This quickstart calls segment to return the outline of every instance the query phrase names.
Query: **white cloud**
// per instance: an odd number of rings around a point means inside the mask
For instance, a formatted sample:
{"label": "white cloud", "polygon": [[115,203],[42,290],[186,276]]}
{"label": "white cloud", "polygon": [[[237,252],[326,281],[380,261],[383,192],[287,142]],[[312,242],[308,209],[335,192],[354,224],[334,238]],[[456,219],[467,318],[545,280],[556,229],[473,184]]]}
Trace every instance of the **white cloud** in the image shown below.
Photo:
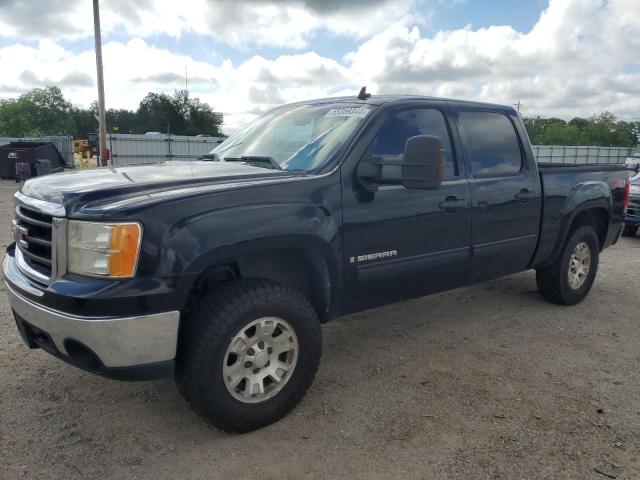
{"label": "white cloud", "polygon": [[[216,38],[236,47],[263,45],[300,49],[306,47],[319,31],[326,31],[334,35],[358,38],[365,38],[393,23],[422,20],[413,11],[415,0],[354,0],[347,2],[339,0],[283,0],[275,1],[253,0],[136,0],[112,0],[101,3],[101,20],[103,35],[123,28],[129,35],[145,38],[160,32],[176,37],[188,32],[197,33]],[[91,2],[84,0],[31,0],[23,2],[0,3],[0,36],[20,36],[26,38],[76,39],[93,35],[92,11]]]}
{"label": "white cloud", "polygon": [[[323,57],[312,50],[273,58],[254,56],[239,64],[227,60],[213,64],[155,47],[142,37],[165,22],[178,34],[188,27],[194,30],[212,28],[210,15],[201,15],[200,19],[188,19],[177,14],[172,2],[156,3],[154,13],[145,11],[150,1],[137,2],[139,10],[127,11],[129,2],[111,0],[107,20],[111,28],[129,21],[132,29],[137,25],[140,35],[126,43],[110,42],[103,46],[108,107],[136,108],[139,101],[149,91],[172,91],[183,86],[184,67],[188,68],[191,92],[224,114],[228,124],[234,128],[276,104],[304,99],[355,93],[362,84],[374,93],[410,93],[481,100],[509,104],[521,99],[525,113],[563,116],[586,115],[608,110],[626,118],[637,117],[640,107],[640,1],[634,0],[552,0],[530,32],[519,32],[507,25],[476,29],[469,27],[425,36],[413,22],[393,23],[373,34],[368,25],[358,48],[340,60]],[[87,105],[95,98],[95,87],[88,84],[95,76],[95,58],[92,50],[74,55],[52,40],[43,40],[34,48],[18,45],[0,48],[0,96],[13,96],[20,91],[49,82],[59,83],[67,96],[76,104]],[[346,12],[329,13],[335,0],[325,0],[326,5],[313,1],[282,1],[277,8],[265,1],[251,0],[245,5],[270,19],[269,8],[276,19],[272,29],[266,20],[259,20],[252,34],[269,37],[270,42],[308,42],[310,38],[305,29],[320,28],[333,18],[332,31],[348,34],[353,26],[340,24]],[[231,25],[218,33],[226,38],[234,35],[234,12],[225,17]],[[202,1],[203,10],[221,7]],[[108,19],[120,11],[120,20]],[[244,42],[248,39],[238,37],[230,42]],[[299,24],[291,25],[294,13]],[[173,24],[167,19],[176,14]],[[276,32],[284,24],[284,32]]]}
{"label": "white cloud", "polygon": [[[188,68],[190,89],[193,94],[225,114],[227,123],[232,128],[247,121],[257,114],[283,102],[333,95],[346,89],[353,93],[356,87],[350,88],[348,69],[334,60],[322,57],[313,52],[281,56],[271,60],[255,56],[236,66],[228,60],[217,66],[151,46],[141,39],[135,38],[126,43],[110,42],[103,46],[103,53],[107,107],[136,109],[140,100],[150,91],[171,93],[184,87],[184,67]],[[74,104],[88,106],[96,97],[94,64],[95,59],[93,51],[86,51],[78,55],[71,54],[50,40],[43,40],[34,48],[18,45],[0,48],[0,70],[4,72],[0,84],[0,96],[13,96],[18,91],[50,84],[58,84]]]}
{"label": "white cloud", "polygon": [[640,108],[640,74],[625,73],[625,66],[640,66],[637,54],[640,50],[640,3],[636,0],[553,0],[530,32],[521,33],[508,26],[495,26],[474,30],[469,27],[452,31],[441,31],[430,37],[423,37],[417,27],[393,26],[368,40],[347,56],[354,76],[364,82],[369,82],[377,92],[399,92],[444,95],[509,104],[520,99],[528,112],[564,115],[586,115],[604,110],[611,110],[623,116],[636,116]]}

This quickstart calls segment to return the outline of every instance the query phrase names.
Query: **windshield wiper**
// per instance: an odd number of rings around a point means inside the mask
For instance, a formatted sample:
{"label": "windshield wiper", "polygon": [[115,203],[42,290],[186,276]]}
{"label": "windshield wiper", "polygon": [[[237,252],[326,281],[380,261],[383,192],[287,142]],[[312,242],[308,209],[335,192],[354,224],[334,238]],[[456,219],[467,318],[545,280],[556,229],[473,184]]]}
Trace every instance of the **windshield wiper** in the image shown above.
{"label": "windshield wiper", "polygon": [[253,166],[270,168],[273,169],[282,170],[282,168],[272,157],[266,156],[243,156],[235,158],[228,157],[224,158],[224,161],[231,162],[243,162],[249,164]]}

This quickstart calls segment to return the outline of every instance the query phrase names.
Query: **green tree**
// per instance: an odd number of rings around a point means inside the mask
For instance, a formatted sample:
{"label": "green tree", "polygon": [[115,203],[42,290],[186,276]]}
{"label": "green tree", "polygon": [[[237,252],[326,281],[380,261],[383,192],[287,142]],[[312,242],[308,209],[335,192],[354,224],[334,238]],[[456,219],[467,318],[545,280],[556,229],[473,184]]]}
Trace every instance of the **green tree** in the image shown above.
{"label": "green tree", "polygon": [[33,136],[38,134],[33,121],[33,112],[32,106],[17,99],[11,99],[7,100],[0,100],[0,135],[14,137]]}
{"label": "green tree", "polygon": [[74,129],[74,124],[71,114],[72,106],[64,97],[60,89],[54,86],[50,86],[43,88],[36,88],[15,99],[0,101],[0,131],[3,135],[18,136],[49,135],[72,134]]}
{"label": "green tree", "polygon": [[[42,89],[36,88],[15,99],[0,100],[0,135],[5,136],[21,137],[45,135],[71,134],[78,138],[86,138],[88,134],[97,131],[97,105],[95,101],[89,109],[74,107],[64,97],[59,87],[51,86]],[[171,95],[150,93],[141,101],[137,111],[122,109],[111,109],[106,112],[107,130],[122,133],[144,133],[148,131],[170,132],[181,135],[195,135],[199,134],[220,135],[221,117],[208,104],[200,102],[198,98],[191,97],[187,91],[181,90]]]}
{"label": "green tree", "polygon": [[137,111],[138,128],[141,133],[149,131],[168,132],[179,135],[194,135],[201,134],[220,135],[221,118],[205,103],[201,103],[199,99],[190,97],[188,91],[178,90],[171,96],[164,94],[149,93],[141,102]]}
{"label": "green tree", "polygon": [[601,113],[603,114],[593,116],[589,119],[589,123],[585,128],[590,140],[596,145],[607,146],[626,146],[631,147],[636,144],[636,140],[628,122],[618,121],[612,113],[608,112]]}
{"label": "green tree", "polygon": [[126,134],[131,133],[141,133],[139,130],[138,117],[136,112],[124,109],[109,109],[106,113],[106,118],[107,128],[109,132]]}
{"label": "green tree", "polygon": [[181,131],[183,126],[181,121],[182,119],[171,97],[166,94],[149,93],[140,103],[137,111],[138,123],[141,130],[139,133],[143,133],[147,131],[168,132],[177,133]]}
{"label": "green tree", "polygon": [[213,136],[217,136],[221,135],[220,127],[222,122],[221,114],[215,113],[208,104],[199,102],[201,101],[197,97],[189,100],[189,126],[188,131],[184,134],[191,135],[205,134]]}
{"label": "green tree", "polygon": [[82,109],[74,106],[71,111],[71,116],[74,124],[73,135],[76,138],[87,138],[88,133],[95,133],[98,127],[98,123],[94,116],[94,112],[90,109]]}
{"label": "green tree", "polygon": [[588,119],[577,117],[567,122],[558,118],[545,118],[538,116],[524,118],[525,127],[532,143],[540,145],[558,145],[632,147],[638,145],[638,134],[640,130],[640,122],[627,122],[619,120],[609,111],[598,115],[594,115]]}
{"label": "green tree", "polygon": [[561,128],[567,123],[563,120],[558,118],[545,118],[541,116],[535,116],[533,117],[526,117],[523,119],[525,127],[530,138],[532,144],[544,144],[544,139],[546,134],[549,129],[556,129]]}

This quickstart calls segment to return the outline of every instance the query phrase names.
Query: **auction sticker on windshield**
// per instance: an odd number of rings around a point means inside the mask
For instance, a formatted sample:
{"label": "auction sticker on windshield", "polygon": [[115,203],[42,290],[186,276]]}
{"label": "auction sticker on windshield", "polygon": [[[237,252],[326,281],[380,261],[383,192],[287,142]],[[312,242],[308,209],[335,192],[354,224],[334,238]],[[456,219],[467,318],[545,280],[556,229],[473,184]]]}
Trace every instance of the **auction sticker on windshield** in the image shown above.
{"label": "auction sticker on windshield", "polygon": [[325,117],[358,117],[363,118],[369,113],[370,109],[365,107],[344,107],[340,108],[335,108],[328,111],[325,115]]}

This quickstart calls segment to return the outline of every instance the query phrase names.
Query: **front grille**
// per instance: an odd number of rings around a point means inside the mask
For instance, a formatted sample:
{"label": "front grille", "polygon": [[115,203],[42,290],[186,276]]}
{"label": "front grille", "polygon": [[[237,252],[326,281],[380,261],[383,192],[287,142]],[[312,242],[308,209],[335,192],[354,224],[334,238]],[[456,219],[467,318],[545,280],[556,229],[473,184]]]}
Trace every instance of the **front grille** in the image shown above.
{"label": "front grille", "polygon": [[53,218],[52,216],[21,205],[16,205],[14,227],[17,247],[22,255],[25,262],[34,270],[46,278],[50,278],[52,273],[52,259],[53,255],[52,246],[52,234]]}

